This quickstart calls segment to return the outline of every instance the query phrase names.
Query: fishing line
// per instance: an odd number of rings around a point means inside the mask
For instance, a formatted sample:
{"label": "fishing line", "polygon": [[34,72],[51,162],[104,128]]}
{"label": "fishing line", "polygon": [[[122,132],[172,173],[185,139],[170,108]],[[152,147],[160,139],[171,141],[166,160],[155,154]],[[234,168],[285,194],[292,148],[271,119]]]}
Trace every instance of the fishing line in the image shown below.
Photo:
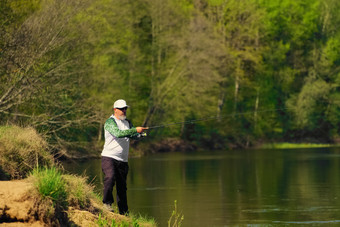
{"label": "fishing line", "polygon": [[217,120],[229,117],[233,117],[243,115],[258,113],[270,112],[274,112],[280,110],[284,110],[291,109],[293,108],[280,108],[276,109],[270,109],[258,111],[252,111],[240,113],[236,113],[225,115],[220,116],[203,118],[188,120],[180,122],[176,122],[165,124],[153,126],[148,127],[148,129],[154,129],[167,127],[177,125],[184,124],[182,125],[190,124],[194,124],[197,122],[213,120]]}

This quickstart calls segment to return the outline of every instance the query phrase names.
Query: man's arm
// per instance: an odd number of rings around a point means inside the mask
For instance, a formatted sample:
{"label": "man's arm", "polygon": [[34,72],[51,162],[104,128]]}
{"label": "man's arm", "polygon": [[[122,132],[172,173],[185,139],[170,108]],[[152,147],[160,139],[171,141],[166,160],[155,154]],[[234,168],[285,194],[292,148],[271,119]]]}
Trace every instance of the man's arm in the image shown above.
{"label": "man's arm", "polygon": [[126,130],[120,130],[114,120],[115,119],[110,118],[105,122],[104,129],[106,130],[116,137],[118,138],[127,137],[136,137],[140,134],[136,131],[138,130],[134,127],[131,128]]}
{"label": "man's arm", "polygon": [[[137,140],[138,140],[142,137],[146,136],[145,132],[143,135],[143,131],[149,129],[146,127],[136,127],[137,134],[134,135],[129,138],[131,138]],[[129,122],[129,126],[130,128],[134,128],[133,123],[132,125],[131,121],[127,120]]]}

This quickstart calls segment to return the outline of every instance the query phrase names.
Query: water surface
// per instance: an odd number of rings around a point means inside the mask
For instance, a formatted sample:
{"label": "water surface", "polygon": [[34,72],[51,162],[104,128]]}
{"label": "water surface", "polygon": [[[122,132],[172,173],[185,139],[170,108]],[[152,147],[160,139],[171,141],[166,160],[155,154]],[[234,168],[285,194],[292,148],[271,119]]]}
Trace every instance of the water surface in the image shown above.
{"label": "water surface", "polygon": [[[160,226],[166,226],[176,199],[178,209],[184,216],[183,226],[231,226],[235,225],[266,226],[301,226],[306,225],[321,226],[340,225],[340,148],[318,148],[316,149],[255,150],[215,151],[178,153],[164,153],[151,155],[140,158],[133,158],[129,160],[130,170],[128,177],[128,203],[131,211],[155,218]],[[96,186],[99,193],[102,189],[102,174],[100,164],[100,158],[83,162],[76,161],[69,163],[64,163],[67,170],[80,174],[85,173]]]}

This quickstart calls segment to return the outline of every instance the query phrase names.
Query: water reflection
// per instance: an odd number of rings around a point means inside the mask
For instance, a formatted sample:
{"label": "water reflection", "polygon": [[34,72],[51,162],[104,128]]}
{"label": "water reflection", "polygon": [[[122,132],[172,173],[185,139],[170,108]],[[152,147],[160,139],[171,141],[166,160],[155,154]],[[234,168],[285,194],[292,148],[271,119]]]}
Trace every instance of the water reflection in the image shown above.
{"label": "water reflection", "polygon": [[[158,154],[136,159],[129,159],[130,171],[128,178],[128,199],[130,209],[134,212],[155,217],[160,226],[166,226],[173,209],[174,200],[178,200],[178,208],[184,215],[183,226],[219,226],[242,225],[270,225],[279,226],[312,224],[317,225],[338,225],[340,221],[339,207],[340,203],[340,180],[339,175],[340,149],[327,149],[281,150],[214,151],[191,153],[170,153]],[[66,164],[65,168],[75,173],[83,173],[84,169],[99,191],[102,189],[102,175],[99,159],[85,162]]]}

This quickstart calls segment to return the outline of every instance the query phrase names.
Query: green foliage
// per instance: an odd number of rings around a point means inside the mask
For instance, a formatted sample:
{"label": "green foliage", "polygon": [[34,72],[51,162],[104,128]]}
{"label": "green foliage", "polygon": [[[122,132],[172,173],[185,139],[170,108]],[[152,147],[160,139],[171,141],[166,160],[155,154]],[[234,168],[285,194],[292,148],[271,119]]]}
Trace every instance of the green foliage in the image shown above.
{"label": "green foliage", "polygon": [[113,102],[120,98],[126,99],[131,107],[127,113],[135,126],[144,125],[150,126],[195,119],[243,114],[238,117],[228,117],[222,122],[203,122],[194,128],[170,127],[163,129],[161,133],[150,133],[150,139],[157,137],[175,137],[197,142],[201,140],[205,146],[213,147],[229,145],[234,146],[247,146],[259,140],[291,139],[296,135],[318,138],[322,135],[331,142],[339,133],[339,107],[336,101],[339,92],[340,72],[339,2],[335,0],[282,0],[249,0],[235,1],[205,0],[196,2],[181,0],[92,1],[20,0],[11,1],[5,0],[0,3],[1,20],[0,33],[0,124],[11,122],[32,126],[48,137],[48,141],[58,149],[88,149],[88,144],[100,144],[102,137],[102,125],[110,114]]}
{"label": "green foliage", "polygon": [[340,35],[336,36],[338,37],[332,37],[328,39],[323,49],[322,50],[320,58],[320,64],[319,62],[321,69],[321,73],[326,75],[328,76],[333,74],[332,69],[340,64],[339,47],[340,49],[340,41],[339,39]]}
{"label": "green foliage", "polygon": [[322,80],[315,80],[317,81],[312,81],[305,84],[296,100],[292,99],[288,105],[292,110],[294,107],[297,123],[299,127],[317,127],[325,111],[326,103],[329,98],[328,97],[331,90],[331,86]]}

